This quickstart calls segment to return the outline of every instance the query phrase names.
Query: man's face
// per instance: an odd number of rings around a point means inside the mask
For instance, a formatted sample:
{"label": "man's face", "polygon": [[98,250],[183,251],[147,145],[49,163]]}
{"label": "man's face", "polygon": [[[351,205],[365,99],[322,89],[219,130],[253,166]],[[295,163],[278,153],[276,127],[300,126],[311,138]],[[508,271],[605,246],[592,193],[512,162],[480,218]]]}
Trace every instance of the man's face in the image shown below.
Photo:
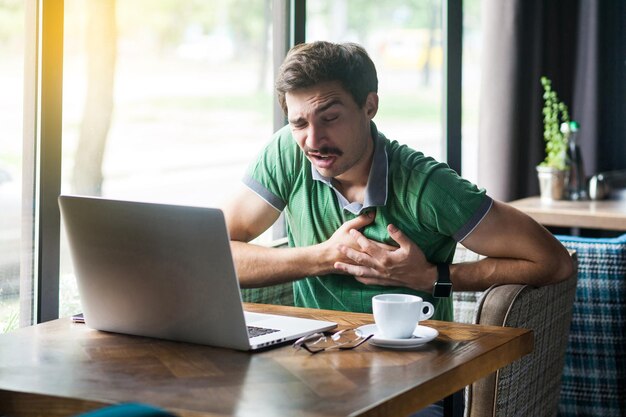
{"label": "man's face", "polygon": [[363,108],[359,108],[350,94],[337,82],[326,82],[315,86],[286,93],[285,98],[288,111],[288,119],[294,138],[309,160],[322,176],[340,179],[350,176],[362,164],[367,163],[373,149],[370,131],[370,122],[377,110],[378,98],[375,93],[370,93]]}

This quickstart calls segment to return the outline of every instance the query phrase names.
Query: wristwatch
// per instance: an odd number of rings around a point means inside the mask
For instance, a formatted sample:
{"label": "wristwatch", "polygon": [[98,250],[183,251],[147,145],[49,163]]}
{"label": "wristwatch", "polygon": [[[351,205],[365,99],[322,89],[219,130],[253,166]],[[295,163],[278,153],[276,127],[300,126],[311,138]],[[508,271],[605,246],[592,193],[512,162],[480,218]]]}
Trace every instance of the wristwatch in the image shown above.
{"label": "wristwatch", "polygon": [[450,279],[450,274],[449,265],[446,263],[436,263],[438,276],[437,280],[434,285],[432,295],[437,298],[441,298],[450,297],[452,290],[452,283]]}

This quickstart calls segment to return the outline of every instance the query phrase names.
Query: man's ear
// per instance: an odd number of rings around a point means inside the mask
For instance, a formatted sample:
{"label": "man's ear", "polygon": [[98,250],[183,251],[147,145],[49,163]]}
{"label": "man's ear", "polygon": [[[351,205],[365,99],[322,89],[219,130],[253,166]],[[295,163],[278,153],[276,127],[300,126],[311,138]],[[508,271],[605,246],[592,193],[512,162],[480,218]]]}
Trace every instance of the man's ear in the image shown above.
{"label": "man's ear", "polygon": [[370,92],[367,97],[366,100],[364,107],[366,112],[367,117],[368,117],[371,121],[377,113],[378,109],[379,98],[376,92]]}

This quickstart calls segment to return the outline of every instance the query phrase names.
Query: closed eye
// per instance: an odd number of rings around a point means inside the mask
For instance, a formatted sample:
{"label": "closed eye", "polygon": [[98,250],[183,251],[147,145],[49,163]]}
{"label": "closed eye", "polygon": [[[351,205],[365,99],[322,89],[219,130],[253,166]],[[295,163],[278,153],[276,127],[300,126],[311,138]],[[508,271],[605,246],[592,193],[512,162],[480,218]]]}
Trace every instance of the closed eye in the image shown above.
{"label": "closed eye", "polygon": [[294,121],[289,123],[293,129],[301,129],[306,127],[307,123],[303,121]]}

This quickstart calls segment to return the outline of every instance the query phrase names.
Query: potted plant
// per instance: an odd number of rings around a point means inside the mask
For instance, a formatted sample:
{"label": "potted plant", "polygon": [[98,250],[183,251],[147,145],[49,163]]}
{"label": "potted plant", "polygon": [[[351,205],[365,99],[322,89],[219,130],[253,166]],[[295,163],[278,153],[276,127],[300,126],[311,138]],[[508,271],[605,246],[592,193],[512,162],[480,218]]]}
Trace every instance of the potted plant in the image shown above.
{"label": "potted plant", "polygon": [[543,134],[545,145],[545,158],[537,167],[541,198],[547,200],[558,200],[564,198],[566,184],[569,171],[569,167],[567,161],[567,132],[560,129],[562,124],[569,125],[570,120],[567,106],[559,99],[556,93],[552,88],[551,81],[543,75],[540,80],[543,87],[544,92],[543,96],[544,104],[542,112],[544,129]]}

